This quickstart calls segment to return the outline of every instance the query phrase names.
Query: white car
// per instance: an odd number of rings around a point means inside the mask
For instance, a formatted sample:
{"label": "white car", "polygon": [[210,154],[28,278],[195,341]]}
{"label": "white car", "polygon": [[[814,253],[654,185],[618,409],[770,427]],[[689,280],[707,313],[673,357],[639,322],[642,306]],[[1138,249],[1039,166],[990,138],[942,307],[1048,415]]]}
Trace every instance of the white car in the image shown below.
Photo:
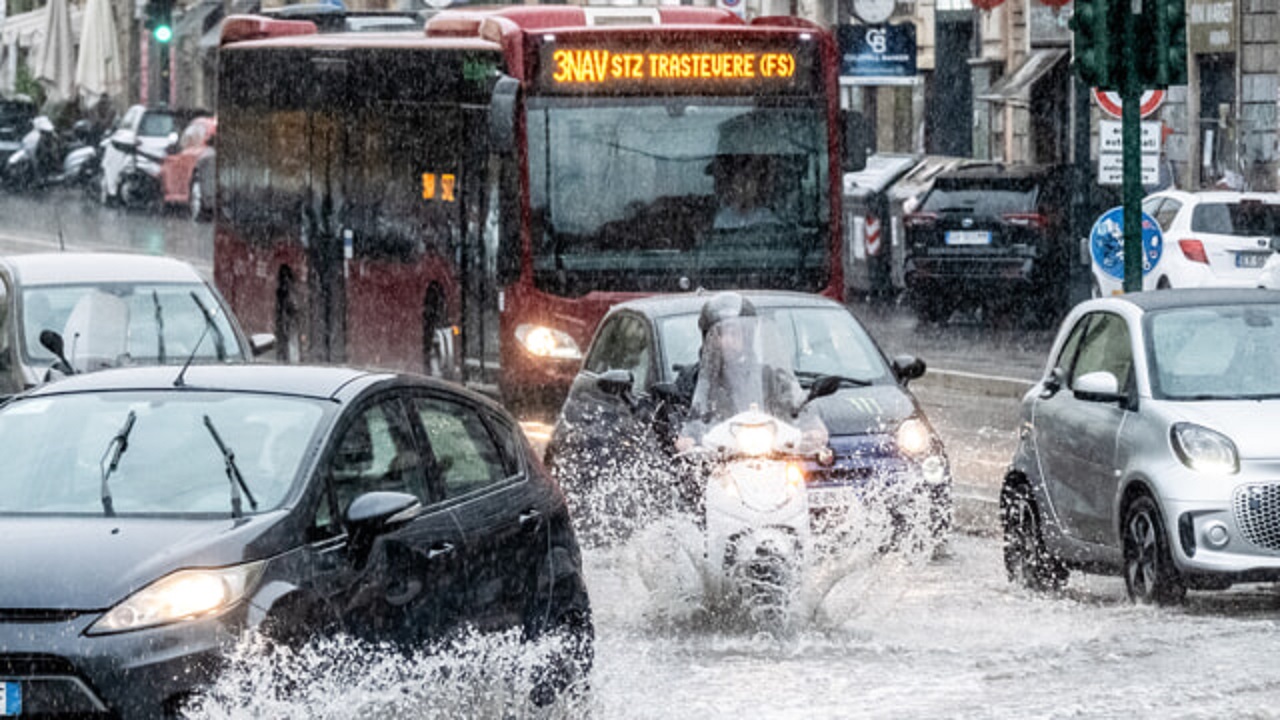
{"label": "white car", "polygon": [[[1163,238],[1163,248],[1159,259],[1143,277],[1143,290],[1194,287],[1258,287],[1265,267],[1275,253],[1273,243],[1280,243],[1280,193],[1214,191],[1194,192],[1167,190],[1150,195],[1143,200],[1142,211],[1158,222]],[[1122,280],[1105,272],[1094,262],[1094,297],[1119,294],[1124,286]],[[1273,274],[1276,284],[1267,287],[1280,287],[1280,267]]]}
{"label": "white car", "polygon": [[166,108],[135,105],[128,109],[113,132],[103,143],[101,184],[99,198],[105,206],[121,201],[128,205],[137,205],[159,198],[160,192],[159,176],[164,158],[168,155],[169,149],[178,139],[179,120],[173,113]]}

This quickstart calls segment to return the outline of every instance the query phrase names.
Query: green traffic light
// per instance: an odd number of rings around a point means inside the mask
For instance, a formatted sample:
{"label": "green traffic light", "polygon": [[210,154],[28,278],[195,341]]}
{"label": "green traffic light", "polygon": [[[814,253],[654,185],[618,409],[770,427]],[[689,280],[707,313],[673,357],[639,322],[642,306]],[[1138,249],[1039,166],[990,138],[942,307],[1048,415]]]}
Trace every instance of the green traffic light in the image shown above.
{"label": "green traffic light", "polygon": [[156,41],[160,43],[168,43],[172,38],[172,28],[167,25],[159,25],[153,29],[153,36]]}

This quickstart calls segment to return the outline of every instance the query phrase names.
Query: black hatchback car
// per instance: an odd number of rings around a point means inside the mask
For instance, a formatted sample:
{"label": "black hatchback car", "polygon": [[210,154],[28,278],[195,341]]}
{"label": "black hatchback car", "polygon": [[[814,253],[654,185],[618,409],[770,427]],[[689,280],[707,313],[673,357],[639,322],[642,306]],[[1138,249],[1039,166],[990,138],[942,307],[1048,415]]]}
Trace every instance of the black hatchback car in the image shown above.
{"label": "black hatchback car", "polygon": [[593,629],[577,544],[561,492],[549,480],[517,425],[505,411],[471,392],[429,379],[328,367],[246,365],[130,368],[77,376],[30,391],[0,407],[0,450],[6,462],[0,485],[5,550],[0,556],[0,695],[6,715],[105,714],[129,718],[171,715],[215,676],[225,651],[250,629],[291,644],[333,632],[417,649],[464,625],[482,630],[520,628],[527,639],[563,632],[567,641],[539,675],[558,690],[590,669]]}
{"label": "black hatchback car", "polygon": [[1027,311],[1037,324],[1048,325],[1067,308],[1068,276],[1071,259],[1078,250],[1070,236],[1066,171],[1056,166],[1020,166],[980,165],[941,173],[916,210],[903,218],[906,233],[904,275],[907,299],[923,321],[945,321],[954,309],[979,306],[996,313]]}

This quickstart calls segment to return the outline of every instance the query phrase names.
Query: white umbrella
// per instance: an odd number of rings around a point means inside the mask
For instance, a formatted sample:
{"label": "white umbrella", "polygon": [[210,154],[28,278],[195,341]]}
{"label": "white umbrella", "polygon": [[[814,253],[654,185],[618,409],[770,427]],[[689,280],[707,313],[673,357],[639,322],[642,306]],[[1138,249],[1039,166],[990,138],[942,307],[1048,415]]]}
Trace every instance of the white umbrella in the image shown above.
{"label": "white umbrella", "polygon": [[109,0],[87,0],[81,26],[79,53],[74,79],[86,107],[92,107],[104,96],[119,95],[123,86],[122,60],[117,42],[117,35]]}
{"label": "white umbrella", "polygon": [[35,69],[35,76],[46,89],[49,100],[57,102],[71,99],[74,87],[74,58],[75,54],[74,41],[70,12],[67,0],[51,0],[48,4],[43,44],[41,45]]}

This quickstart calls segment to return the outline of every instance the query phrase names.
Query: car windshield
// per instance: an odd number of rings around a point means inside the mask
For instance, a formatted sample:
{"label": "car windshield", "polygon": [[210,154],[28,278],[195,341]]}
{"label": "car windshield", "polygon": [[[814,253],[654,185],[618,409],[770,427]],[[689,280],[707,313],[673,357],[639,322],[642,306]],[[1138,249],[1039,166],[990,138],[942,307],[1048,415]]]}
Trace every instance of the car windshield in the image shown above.
{"label": "car windshield", "polygon": [[[102,283],[29,286],[21,291],[22,351],[26,364],[48,366],[55,358],[39,341],[42,330],[52,330],[63,335],[65,356],[78,371],[133,364],[182,364],[194,353],[196,360],[243,361],[243,349],[239,346],[226,312],[208,287],[200,283]],[[207,323],[201,304],[212,313],[213,326],[205,333]]]}
{"label": "car windshield", "polygon": [[961,187],[936,187],[926,197],[920,209],[925,212],[967,212],[980,215],[1001,215],[1011,213],[1024,213],[1034,211],[1038,192],[1036,187],[1011,187],[1006,184],[989,182],[977,182]]}
{"label": "car windshield", "polygon": [[[760,311],[771,319],[775,331],[773,335],[791,355],[791,365],[802,385],[807,386],[818,376],[833,375],[875,383],[889,381],[891,375],[881,353],[864,329],[845,311],[833,308],[768,308]],[[690,365],[698,361],[701,342],[696,313],[663,318],[658,323],[658,330],[667,361],[664,371],[667,380],[674,380],[676,367]]]}
{"label": "car windshield", "polygon": [[0,514],[71,515],[102,515],[102,470],[132,412],[135,418],[108,484],[115,514],[121,515],[222,515],[231,513],[231,490],[223,454],[203,423],[206,415],[218,429],[262,512],[281,506],[293,486],[309,443],[326,409],[321,401],[281,396],[172,390],[163,392],[110,392],[17,399],[0,409],[0,452],[6,460],[6,471],[0,474]]}
{"label": "car windshield", "polygon": [[1204,203],[1196,205],[1192,213],[1191,228],[1192,232],[1201,232],[1251,237],[1255,236],[1280,237],[1280,204],[1265,204],[1261,202],[1244,201],[1235,203]]}
{"label": "car windshield", "polygon": [[1247,305],[1183,308],[1152,312],[1146,319],[1153,395],[1160,399],[1183,400],[1280,398],[1280,304],[1251,304]]}
{"label": "car windshield", "polygon": [[137,135],[144,137],[166,137],[171,133],[176,131],[176,125],[175,118],[168,114],[150,112],[143,116]]}

